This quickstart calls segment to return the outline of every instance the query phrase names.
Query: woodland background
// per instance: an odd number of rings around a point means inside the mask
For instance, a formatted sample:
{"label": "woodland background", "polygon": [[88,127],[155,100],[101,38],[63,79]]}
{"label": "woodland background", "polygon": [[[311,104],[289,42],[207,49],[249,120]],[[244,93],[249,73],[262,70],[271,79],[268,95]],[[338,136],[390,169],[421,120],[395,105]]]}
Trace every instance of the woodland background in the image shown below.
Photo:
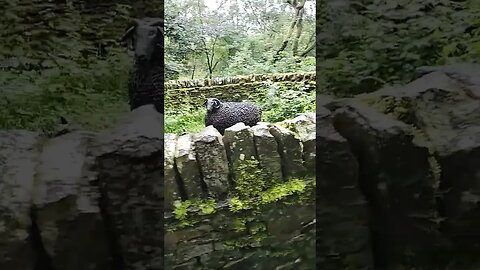
{"label": "woodland background", "polygon": [[[342,0],[308,1],[255,0],[218,1],[219,10],[208,9],[203,0],[167,1],[163,11],[163,1],[91,1],[66,1],[2,0],[0,14],[0,129],[21,128],[42,131],[48,135],[54,130],[61,115],[87,129],[96,129],[110,126],[128,110],[126,90],[129,69],[132,63],[131,55],[122,44],[116,42],[133,18],[148,16],[161,16],[165,11],[166,27],[166,79],[182,79],[220,77],[258,73],[310,71],[317,70],[317,91],[343,96],[374,91],[387,83],[403,83],[413,78],[414,68],[424,65],[434,65],[460,61],[478,62],[480,53],[480,0],[397,0],[393,1],[367,0],[354,1]],[[179,132],[178,126],[186,121],[201,122],[199,111],[184,108],[180,111],[166,113],[167,130]],[[313,99],[313,95],[301,95],[293,88],[295,104],[305,104],[282,115],[286,117],[313,109],[307,106]],[[284,110],[291,107],[287,98],[277,95],[271,110]],[[315,18],[317,25],[317,32],[315,37]]]}

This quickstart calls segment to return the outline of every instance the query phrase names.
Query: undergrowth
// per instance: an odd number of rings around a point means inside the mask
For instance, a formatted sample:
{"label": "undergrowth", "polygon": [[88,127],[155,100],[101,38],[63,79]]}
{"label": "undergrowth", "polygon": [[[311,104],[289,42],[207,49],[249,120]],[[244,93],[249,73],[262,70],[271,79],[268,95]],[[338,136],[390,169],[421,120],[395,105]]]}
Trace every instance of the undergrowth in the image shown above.
{"label": "undergrowth", "polygon": [[64,65],[40,71],[32,70],[2,72],[0,80],[0,129],[24,129],[43,132],[48,135],[55,129],[60,122],[60,117],[64,117],[85,129],[94,130],[110,127],[125,113],[129,111],[127,96],[127,89],[128,71],[131,65],[131,58],[125,53],[111,49],[112,53],[104,58],[80,65],[70,62]]}
{"label": "undergrowth", "polygon": [[[291,88],[285,86],[280,83],[272,83],[264,86],[262,89],[256,89],[256,91],[266,91],[266,99],[260,100],[250,100],[258,104],[262,109],[262,121],[273,123],[296,117],[299,114],[307,112],[315,112],[316,107],[315,98],[315,93],[314,89],[308,89],[303,85],[300,84]],[[165,132],[179,134],[185,132],[189,132],[193,133],[198,132],[204,128],[205,115],[206,111],[203,107],[194,107],[186,106],[177,110],[166,111],[165,118]]]}

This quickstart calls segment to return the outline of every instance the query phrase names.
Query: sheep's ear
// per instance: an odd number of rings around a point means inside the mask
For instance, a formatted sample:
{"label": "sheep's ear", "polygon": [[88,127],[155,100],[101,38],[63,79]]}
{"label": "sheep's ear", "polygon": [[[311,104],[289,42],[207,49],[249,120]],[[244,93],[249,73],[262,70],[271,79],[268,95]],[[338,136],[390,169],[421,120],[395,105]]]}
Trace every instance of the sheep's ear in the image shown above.
{"label": "sheep's ear", "polygon": [[163,27],[164,23],[164,20],[159,18],[157,18],[149,25],[154,26],[159,26]]}
{"label": "sheep's ear", "polygon": [[122,42],[128,39],[131,39],[131,37],[136,26],[137,25],[132,25],[134,26],[129,27],[126,31],[124,35],[118,40],[121,42]]}
{"label": "sheep's ear", "polygon": [[129,50],[133,50],[133,37],[134,31],[136,26],[134,25],[127,29],[126,33],[119,39],[119,42],[127,42],[127,46]]}

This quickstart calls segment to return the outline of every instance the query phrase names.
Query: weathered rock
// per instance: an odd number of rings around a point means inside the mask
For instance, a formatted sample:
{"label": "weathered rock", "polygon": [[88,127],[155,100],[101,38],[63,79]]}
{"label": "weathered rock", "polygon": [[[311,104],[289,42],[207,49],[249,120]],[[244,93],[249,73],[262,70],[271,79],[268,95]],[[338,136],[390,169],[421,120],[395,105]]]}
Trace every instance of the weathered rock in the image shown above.
{"label": "weathered rock", "polygon": [[269,126],[262,124],[258,124],[252,128],[253,136],[256,149],[260,165],[273,179],[277,179],[278,183],[282,181],[282,176],[281,159],[280,154],[278,151],[278,146],[277,142],[273,136],[269,131]]}
{"label": "weathered rock", "polygon": [[[104,224],[98,205],[99,194],[98,187],[92,185],[89,180],[95,180],[95,174],[90,170],[93,165],[93,161],[87,154],[88,143],[92,138],[91,134],[76,132],[51,139],[44,146],[39,162],[33,200],[35,208],[35,217],[44,248],[51,259],[52,266],[57,269],[109,269],[110,258]],[[94,238],[96,243],[91,243]]]}
{"label": "weathered rock", "polygon": [[352,268],[353,269],[373,269],[373,259],[369,234],[369,226],[368,205],[360,188],[358,174],[359,170],[357,161],[351,151],[348,142],[334,129],[330,112],[322,107],[317,107],[316,132],[317,167],[316,171],[317,181],[316,215],[317,227],[317,267],[328,270]]}
{"label": "weathered rock", "polygon": [[[435,201],[436,182],[430,170],[428,149],[415,143],[409,126],[389,116],[379,113],[374,110],[353,102],[345,103],[343,108],[336,111],[334,118],[334,125],[337,131],[348,140],[359,162],[360,168],[360,182],[368,200],[372,212],[373,240],[373,248],[377,258],[384,260],[376,262],[385,267],[392,267],[401,266],[406,267],[421,266],[427,268],[435,267],[432,259],[437,253],[430,251],[432,247],[440,248],[440,237],[438,231],[438,225],[434,220],[438,218]],[[408,253],[413,250],[413,254]]]}
{"label": "weathered rock", "polygon": [[450,235],[454,244],[455,253],[472,258],[480,251],[480,247],[479,242],[474,240],[480,238],[480,233],[478,230],[480,223],[480,208],[479,206],[480,198],[480,126],[479,125],[466,128],[462,131],[458,130],[458,136],[449,143],[439,155],[438,159],[441,170],[441,191],[445,194],[441,203],[441,208],[448,219],[444,227],[445,231]]}
{"label": "weathered rock", "polygon": [[470,98],[475,99],[480,99],[480,85],[479,70],[480,66],[479,64],[465,63],[458,63],[456,64],[447,65],[443,66],[421,67],[417,69],[419,75],[423,75],[434,72],[442,73],[455,80],[457,84],[461,85],[463,90]]}
{"label": "weathered rock", "polygon": [[167,220],[167,228],[175,228],[169,232],[166,238],[166,269],[274,269],[289,262],[294,262],[299,269],[315,269],[315,206],[312,193],[302,194],[311,198],[300,203],[295,198],[289,203],[280,201],[262,206],[260,211],[234,213],[227,207],[219,206],[214,213],[206,216],[192,215],[190,219],[200,221],[193,227],[187,227],[181,228],[173,226],[171,222]]}
{"label": "weathered rock", "polygon": [[315,176],[316,149],[315,145],[316,135],[315,117],[310,114],[302,114],[292,119],[286,120],[285,123],[293,129],[298,135],[302,143],[303,147],[303,158],[304,164],[307,169],[307,173],[312,176]]}
{"label": "weathered rock", "polygon": [[310,121],[314,123],[316,122],[316,113],[312,112],[306,112],[308,113],[304,113],[300,116],[305,116]]}
{"label": "weathered rock", "polygon": [[295,177],[303,177],[306,173],[306,169],[303,164],[303,150],[301,142],[297,135],[291,131],[279,125],[275,126],[271,126],[269,129],[270,133],[274,136],[279,146],[280,154],[282,161],[282,167],[284,179],[289,179]]}
{"label": "weathered rock", "polygon": [[177,263],[181,263],[186,262],[196,257],[209,253],[213,251],[213,245],[212,243],[202,244],[192,245],[188,243],[184,244],[179,245],[177,252],[178,252]]}
{"label": "weathered rock", "polygon": [[200,133],[194,137],[194,146],[197,160],[199,164],[204,183],[206,184],[209,194],[218,199],[222,199],[226,198],[229,188],[228,176],[229,174],[228,162],[222,136],[213,126],[208,126]]}
{"label": "weathered rock", "polygon": [[199,198],[204,196],[202,189],[202,180],[200,176],[200,169],[197,162],[193,148],[192,135],[190,134],[185,134],[178,137],[176,145],[175,156],[175,160],[178,172],[180,175],[180,177],[183,182],[185,189],[188,198]]}
{"label": "weathered rock", "polygon": [[[390,89],[385,89],[376,96],[381,98],[380,105],[388,98],[392,99],[398,103],[398,99],[404,101],[403,107],[407,107],[410,122],[416,126],[420,135],[418,140],[436,154],[434,163],[440,182],[439,210],[445,220],[442,224],[442,230],[453,242],[454,246],[449,254],[460,254],[458,261],[468,261],[468,257],[474,257],[479,251],[478,243],[474,239],[478,237],[477,225],[480,221],[479,208],[472,208],[472,201],[475,205],[475,197],[469,194],[476,194],[478,174],[477,158],[478,154],[478,128],[480,124],[480,108],[479,95],[480,83],[479,79],[480,73],[478,64],[457,64],[439,67],[430,67],[426,75],[396,90]],[[467,266],[455,266],[461,268]]]}
{"label": "weathered rock", "polygon": [[91,151],[96,155],[97,169],[101,190],[101,203],[104,219],[110,229],[111,250],[116,264],[112,268],[119,269],[124,267],[128,269],[163,269],[163,204],[164,196],[163,191],[164,173],[162,164],[164,159],[163,116],[156,111],[153,105],[146,105],[135,110],[129,115],[124,123],[111,130],[108,130],[96,137],[94,147]]}
{"label": "weathered rock", "polygon": [[37,134],[25,131],[0,131],[0,259],[0,269],[13,269],[26,270],[34,269],[36,258],[29,235],[32,224],[30,212],[36,163],[39,155],[39,138]]}
{"label": "weathered rock", "polygon": [[165,176],[164,196],[165,210],[170,211],[173,209],[174,202],[181,199],[180,192],[180,188],[177,182],[177,175],[175,165],[175,151],[177,143],[177,135],[173,134],[165,134],[164,139],[164,178]]}
{"label": "weathered rock", "polygon": [[[480,118],[480,64],[456,64],[445,66],[427,68],[426,75],[402,87],[384,89],[367,97],[376,99],[376,104],[385,104],[387,100],[391,100],[392,106],[400,104],[403,109],[406,120],[416,127],[416,140],[434,153],[433,166],[440,181],[439,188],[438,209],[445,221],[441,222],[443,234],[449,238],[453,244],[452,250],[444,253],[445,260],[452,256],[458,256],[457,261],[467,261],[471,258],[475,258],[480,250],[477,240],[480,236],[477,228],[480,223],[480,209],[477,204],[479,188],[480,163],[479,158],[480,144],[479,140]],[[455,266],[461,269],[468,266]]]}
{"label": "weathered rock", "polygon": [[335,99],[333,96],[321,94],[320,95],[317,91],[316,96],[316,100],[317,112],[319,107],[322,108],[326,105],[334,101]]}
{"label": "weathered rock", "polygon": [[253,134],[250,128],[243,123],[237,123],[231,127],[226,129],[223,139],[224,140],[227,156],[231,168],[234,181],[237,181],[240,174],[242,165],[249,165],[245,162],[257,160],[254,142],[253,138]]}

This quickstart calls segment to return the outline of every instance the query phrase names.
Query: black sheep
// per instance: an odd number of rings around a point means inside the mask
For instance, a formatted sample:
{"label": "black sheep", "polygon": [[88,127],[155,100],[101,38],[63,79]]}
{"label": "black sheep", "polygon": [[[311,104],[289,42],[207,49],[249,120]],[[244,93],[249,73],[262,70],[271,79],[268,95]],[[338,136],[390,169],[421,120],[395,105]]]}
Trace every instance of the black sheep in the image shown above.
{"label": "black sheep", "polygon": [[153,104],[158,112],[164,113],[164,56],[163,43],[164,39],[163,30],[163,20],[159,18],[146,18],[139,20],[135,20],[134,25],[129,28],[121,40],[123,41],[127,40],[129,49],[134,50],[135,54],[134,66],[129,77],[129,99],[130,109],[133,110],[141,106],[149,104]]}
{"label": "black sheep", "polygon": [[207,110],[205,118],[205,126],[213,125],[223,136],[225,129],[226,129],[238,123],[242,122],[246,125],[253,126],[260,122],[262,112],[260,107],[253,103],[247,102],[223,102],[216,98],[209,98],[205,101],[204,106]]}

